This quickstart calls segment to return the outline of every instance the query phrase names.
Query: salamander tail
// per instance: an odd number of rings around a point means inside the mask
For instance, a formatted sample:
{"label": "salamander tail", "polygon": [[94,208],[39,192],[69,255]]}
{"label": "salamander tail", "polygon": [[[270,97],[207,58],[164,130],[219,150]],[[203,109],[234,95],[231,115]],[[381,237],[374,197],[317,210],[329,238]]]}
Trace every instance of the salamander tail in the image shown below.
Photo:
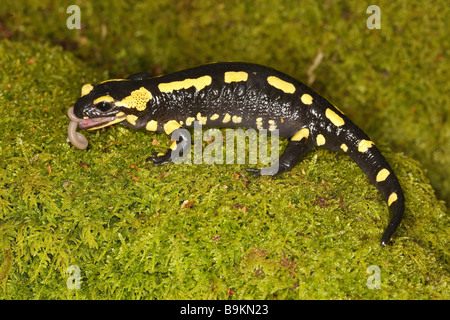
{"label": "salamander tail", "polygon": [[352,133],[345,143],[346,145],[351,146],[346,150],[349,155],[358,165],[377,188],[382,195],[388,206],[391,215],[391,219],[381,239],[381,245],[386,246],[389,241],[401,222],[404,213],[405,207],[404,195],[402,189],[396,176],[389,164],[375,145],[362,130],[354,126]]}

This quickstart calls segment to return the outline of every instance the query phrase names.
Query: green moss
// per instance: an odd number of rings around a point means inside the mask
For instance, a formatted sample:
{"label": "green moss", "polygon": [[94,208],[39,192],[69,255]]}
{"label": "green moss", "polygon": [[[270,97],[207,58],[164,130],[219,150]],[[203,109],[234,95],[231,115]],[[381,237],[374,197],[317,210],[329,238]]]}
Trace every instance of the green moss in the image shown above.
{"label": "green moss", "polygon": [[[143,160],[154,151],[162,151],[169,143],[168,136],[129,130],[119,126],[86,133],[91,146],[85,151],[76,149],[66,142],[68,119],[65,111],[77,99],[81,85],[86,82],[95,82],[108,75],[99,73],[60,49],[40,44],[3,41],[0,45],[0,218],[0,298],[9,299],[306,299],[448,299],[448,217],[443,203],[438,201],[419,163],[382,145],[381,149],[396,172],[404,188],[407,206],[405,218],[390,247],[380,248],[380,237],[388,221],[388,210],[374,186],[369,184],[361,171],[348,157],[323,150],[314,150],[291,172],[275,178],[252,178],[245,171],[246,165],[170,165],[156,168]],[[81,290],[68,290],[66,269],[75,264],[81,269]],[[381,270],[381,290],[367,289],[367,267],[377,265]],[[153,138],[162,144],[152,147]]]}

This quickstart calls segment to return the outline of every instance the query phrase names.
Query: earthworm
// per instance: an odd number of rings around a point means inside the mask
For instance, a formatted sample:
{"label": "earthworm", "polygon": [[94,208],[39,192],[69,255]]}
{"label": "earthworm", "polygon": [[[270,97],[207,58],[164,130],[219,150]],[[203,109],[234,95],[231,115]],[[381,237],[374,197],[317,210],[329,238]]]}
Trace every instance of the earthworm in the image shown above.
{"label": "earthworm", "polygon": [[83,119],[77,118],[73,112],[73,107],[70,107],[67,112],[68,116],[71,120],[68,127],[68,141],[72,143],[76,148],[81,149],[86,149],[88,145],[88,141],[84,135],[76,131],[78,124]]}

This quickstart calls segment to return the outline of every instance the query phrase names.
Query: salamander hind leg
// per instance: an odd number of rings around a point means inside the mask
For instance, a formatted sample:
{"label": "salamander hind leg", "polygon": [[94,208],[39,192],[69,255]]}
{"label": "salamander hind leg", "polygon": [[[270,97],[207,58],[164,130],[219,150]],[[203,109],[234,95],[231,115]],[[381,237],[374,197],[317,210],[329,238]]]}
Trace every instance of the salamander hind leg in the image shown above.
{"label": "salamander hind leg", "polygon": [[292,170],[295,166],[302,158],[313,146],[310,144],[308,139],[309,135],[309,128],[303,128],[295,133],[289,142],[286,148],[282,154],[277,162],[270,167],[258,169],[259,168],[248,168],[247,171],[252,172],[254,176],[267,175],[275,175],[283,173]]}

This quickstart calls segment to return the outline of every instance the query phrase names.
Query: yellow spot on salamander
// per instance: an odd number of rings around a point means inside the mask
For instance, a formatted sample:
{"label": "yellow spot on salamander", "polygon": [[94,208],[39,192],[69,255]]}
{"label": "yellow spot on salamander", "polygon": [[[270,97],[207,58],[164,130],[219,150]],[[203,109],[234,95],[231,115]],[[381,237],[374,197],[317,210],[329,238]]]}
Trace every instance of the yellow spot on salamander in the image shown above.
{"label": "yellow spot on salamander", "polygon": [[301,96],[301,100],[305,105],[309,105],[312,104],[313,100],[312,96],[308,94],[304,94]]}
{"label": "yellow spot on salamander", "polygon": [[347,152],[348,148],[349,147],[345,144],[341,144],[340,148],[345,152]]}
{"label": "yellow spot on salamander", "polygon": [[245,72],[241,72],[243,71],[237,72],[232,71],[228,72],[225,72],[224,81],[227,83],[236,82],[247,81],[248,77],[248,74]]}
{"label": "yellow spot on salamander", "polygon": [[326,142],[325,138],[322,134],[318,134],[316,138],[316,142],[318,146],[321,146],[325,144]]}
{"label": "yellow spot on salamander", "polygon": [[268,83],[274,87],[286,93],[290,93],[291,94],[295,92],[295,86],[291,83],[285,81],[277,77],[273,76],[269,76],[267,79]]}
{"label": "yellow spot on salamander", "polygon": [[198,113],[197,115],[197,119],[200,123],[201,125],[205,125],[207,121],[207,117],[206,116],[202,116],[201,113]]}
{"label": "yellow spot on salamander", "polygon": [[277,130],[276,129],[277,127],[274,120],[268,120],[269,126],[269,131]]}
{"label": "yellow spot on salamander", "polygon": [[366,151],[374,145],[374,142],[373,142],[369,140],[363,140],[365,139],[361,140],[358,146],[358,151],[362,153],[366,152]]}
{"label": "yellow spot on salamander", "polygon": [[211,120],[215,120],[219,118],[219,115],[217,114],[213,114],[210,118]]}
{"label": "yellow spot on salamander", "polygon": [[146,127],[146,130],[151,131],[156,131],[157,129],[157,121],[153,120],[151,120],[147,123]]}
{"label": "yellow spot on salamander", "polygon": [[397,194],[394,192],[392,192],[388,199],[388,206],[392,206],[390,205],[398,199],[398,198]]}
{"label": "yellow spot on salamander", "polygon": [[92,84],[87,84],[83,85],[83,86],[81,90],[81,97],[86,95],[90,93],[94,87],[93,88]]}
{"label": "yellow spot on salamander", "polygon": [[126,119],[130,124],[135,125],[136,125],[136,121],[138,118],[137,116],[133,115],[128,115],[126,118]]}
{"label": "yellow spot on salamander", "polygon": [[177,129],[181,127],[181,126],[178,122],[174,120],[170,120],[165,124],[163,128],[164,128],[165,133],[169,135],[170,134]]}
{"label": "yellow spot on salamander", "polygon": [[241,123],[242,119],[242,117],[236,116],[232,116],[232,122],[238,124],[236,123]]}
{"label": "yellow spot on salamander", "polygon": [[376,182],[381,182],[386,180],[386,179],[390,174],[389,170],[388,170],[384,168],[385,169],[381,169],[378,173],[376,177]]}
{"label": "yellow spot on salamander", "polygon": [[327,108],[325,112],[325,116],[336,126],[338,127],[344,125],[345,123],[342,117],[341,117],[333,111],[331,109]]}
{"label": "yellow spot on salamander", "polygon": [[258,118],[256,118],[256,122],[257,128],[258,130],[262,130],[263,129],[262,118],[260,117]]}
{"label": "yellow spot on salamander", "polygon": [[169,148],[172,150],[175,150],[177,147],[177,142],[175,141],[173,141]]}
{"label": "yellow spot on salamander", "polygon": [[101,84],[109,82],[120,81],[130,81],[130,79],[107,79],[109,80],[105,80],[99,83]]}
{"label": "yellow spot on salamander", "polygon": [[116,106],[124,107],[129,108],[134,108],[138,110],[138,111],[142,111],[146,109],[147,105],[147,103],[151,98],[152,100],[152,95],[146,88],[142,87],[137,90],[132,91],[130,95],[126,97],[119,102],[116,103]]}
{"label": "yellow spot on salamander", "polygon": [[186,120],[186,124],[187,126],[191,126],[192,124],[195,120],[195,118],[193,117],[188,117]]}
{"label": "yellow spot on salamander", "polygon": [[307,128],[303,128],[295,133],[294,135],[291,139],[291,141],[299,141],[303,139],[303,138],[308,139],[309,135],[309,129]]}
{"label": "yellow spot on salamander", "polygon": [[209,76],[204,76],[194,79],[187,79],[180,81],[175,81],[168,83],[161,83],[157,86],[161,92],[168,93],[172,92],[175,90],[187,89],[191,87],[195,87],[198,92],[207,86],[209,86],[212,82],[212,78]]}
{"label": "yellow spot on salamander", "polygon": [[114,100],[111,96],[107,95],[104,95],[106,96],[102,96],[98,98],[93,101],[93,104],[97,104],[101,102],[114,102]]}
{"label": "yellow spot on salamander", "polygon": [[227,113],[227,115],[226,113],[222,121],[223,123],[227,123],[231,120],[231,116]]}

